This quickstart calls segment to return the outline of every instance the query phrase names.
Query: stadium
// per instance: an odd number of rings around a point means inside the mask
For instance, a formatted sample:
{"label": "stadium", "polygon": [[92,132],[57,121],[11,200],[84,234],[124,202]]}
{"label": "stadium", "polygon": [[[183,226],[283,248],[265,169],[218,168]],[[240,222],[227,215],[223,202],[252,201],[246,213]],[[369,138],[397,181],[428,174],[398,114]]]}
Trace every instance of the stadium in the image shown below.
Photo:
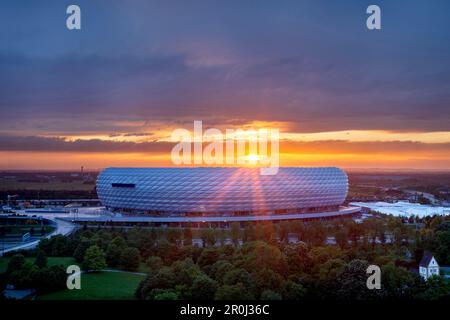
{"label": "stadium", "polygon": [[306,168],[298,167],[281,167],[276,175],[260,175],[259,168],[218,168],[107,168],[100,173],[97,180],[97,192],[100,200],[107,209],[115,212],[122,213],[127,221],[146,219],[155,222],[217,222],[283,220],[329,218],[357,213],[361,208],[342,206],[346,198],[348,190],[348,179],[346,173],[339,168],[331,167]]}

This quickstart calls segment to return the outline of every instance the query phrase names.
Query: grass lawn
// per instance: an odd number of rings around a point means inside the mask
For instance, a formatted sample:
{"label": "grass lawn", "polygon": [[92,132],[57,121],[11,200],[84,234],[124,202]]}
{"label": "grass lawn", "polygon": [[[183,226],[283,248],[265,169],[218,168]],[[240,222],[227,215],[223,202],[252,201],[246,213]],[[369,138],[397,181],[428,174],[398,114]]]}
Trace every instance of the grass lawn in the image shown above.
{"label": "grass lawn", "polygon": [[[47,260],[47,264],[48,266],[59,265],[63,265],[65,269],[66,267],[70,265],[77,264],[74,258],[72,257],[48,257]],[[0,260],[0,273],[2,273],[6,271],[8,263],[10,259],[9,257],[1,257]],[[26,261],[34,262],[35,258],[33,257],[30,257],[26,258]]]}
{"label": "grass lawn", "polygon": [[37,297],[37,300],[120,300],[127,300],[134,299],[134,293],[139,284],[145,277],[144,275],[139,275],[123,272],[99,272],[95,273],[86,273],[81,276],[81,290],[65,290],[40,296]]}

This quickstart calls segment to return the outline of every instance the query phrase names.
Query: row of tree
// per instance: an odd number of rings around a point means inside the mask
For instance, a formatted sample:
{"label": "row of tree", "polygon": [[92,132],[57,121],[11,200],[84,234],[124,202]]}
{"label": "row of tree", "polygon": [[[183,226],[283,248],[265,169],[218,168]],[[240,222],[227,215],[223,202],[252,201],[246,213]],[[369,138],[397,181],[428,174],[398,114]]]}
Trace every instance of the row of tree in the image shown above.
{"label": "row of tree", "polygon": [[133,271],[139,268],[141,257],[139,249],[128,245],[124,238],[120,234],[106,231],[99,232],[85,231],[79,233],[72,237],[65,237],[60,234],[49,239],[44,239],[40,241],[39,248],[42,251],[51,256],[73,256],[77,262],[81,264],[82,268],[86,270],[100,270],[108,267]]}
{"label": "row of tree", "polygon": [[35,289],[39,294],[62,290],[65,286],[67,277],[66,272],[62,266],[47,266],[47,259],[45,253],[42,251],[38,251],[34,262],[27,261],[23,255],[17,254],[11,257],[6,272],[0,275],[0,281],[3,287],[7,284],[13,285],[15,289]]}
{"label": "row of tree", "polygon": [[95,244],[104,252],[107,265],[113,268],[121,267],[126,269],[133,270],[139,266],[138,257],[144,260],[155,252],[154,244],[158,243],[158,247],[173,247],[192,246],[194,237],[204,246],[218,246],[230,243],[236,246],[245,243],[255,241],[264,241],[271,244],[294,242],[301,241],[313,247],[336,243],[341,249],[358,248],[368,249],[380,245],[384,247],[393,246],[409,252],[417,264],[421,260],[424,250],[432,251],[440,263],[444,265],[450,264],[450,222],[449,218],[440,217],[426,218],[419,224],[410,224],[399,218],[384,216],[365,219],[362,223],[357,223],[351,219],[340,219],[328,221],[317,221],[305,223],[301,221],[283,222],[277,224],[269,223],[249,224],[243,228],[233,223],[229,229],[218,229],[206,228],[196,231],[194,236],[192,230],[188,228],[182,229],[173,228],[161,229],[132,229],[127,231],[120,229],[107,229],[94,231],[90,229],[85,229],[79,232],[73,237],[58,236],[41,241],[40,248],[50,256],[73,256],[82,263],[86,249]]}

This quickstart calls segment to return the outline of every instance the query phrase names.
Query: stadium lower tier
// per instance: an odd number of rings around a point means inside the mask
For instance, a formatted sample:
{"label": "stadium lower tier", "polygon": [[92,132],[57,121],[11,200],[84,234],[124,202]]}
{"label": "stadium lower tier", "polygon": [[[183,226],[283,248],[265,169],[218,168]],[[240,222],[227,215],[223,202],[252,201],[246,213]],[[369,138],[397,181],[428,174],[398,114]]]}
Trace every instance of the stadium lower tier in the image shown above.
{"label": "stadium lower tier", "polygon": [[223,215],[221,216],[182,216],[178,215],[172,216],[154,216],[142,215],[116,214],[110,216],[104,215],[97,217],[76,217],[64,218],[76,223],[100,223],[106,225],[134,225],[136,224],[154,226],[162,225],[181,226],[199,227],[204,226],[226,226],[230,223],[237,222],[241,223],[250,222],[259,222],[270,221],[275,222],[295,220],[331,219],[335,218],[360,214],[361,208],[352,206],[350,207],[343,206],[334,211],[323,212],[305,213],[276,214],[258,215],[236,216]]}

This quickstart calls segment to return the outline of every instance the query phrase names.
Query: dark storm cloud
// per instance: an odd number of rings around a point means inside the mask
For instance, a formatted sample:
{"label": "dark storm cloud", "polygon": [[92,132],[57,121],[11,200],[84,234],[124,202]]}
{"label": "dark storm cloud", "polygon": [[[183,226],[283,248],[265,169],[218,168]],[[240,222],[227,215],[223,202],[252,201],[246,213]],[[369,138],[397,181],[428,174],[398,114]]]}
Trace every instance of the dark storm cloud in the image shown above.
{"label": "dark storm cloud", "polygon": [[379,129],[419,131],[450,131],[450,26],[448,1],[377,1],[383,11],[383,30],[373,33],[365,29],[365,9],[369,1],[226,1],[220,2],[204,1],[176,2],[154,1],[77,1],[82,9],[82,31],[68,32],[63,24],[65,8],[69,3],[50,1],[10,1],[0,3],[0,109],[0,128],[10,128],[11,133],[19,133],[23,121],[42,133],[51,128],[47,124],[53,120],[53,126],[69,131],[116,132],[111,121],[166,121],[172,123],[208,119],[208,125],[227,122],[244,123],[256,120],[294,122],[293,130],[306,132],[357,129]]}
{"label": "dark storm cloud", "polygon": [[25,137],[11,136],[0,136],[0,151],[25,151],[48,152],[110,152],[139,153],[143,152],[150,153],[155,152],[157,153],[162,152],[169,153],[174,144],[166,142],[145,142],[137,143],[125,141],[121,142],[115,141],[108,141],[97,139],[82,140],[78,139],[73,141],[68,141],[62,138],[52,137],[24,136]]}
{"label": "dark storm cloud", "polygon": [[[108,141],[97,139],[80,140],[66,140],[62,138],[49,137],[27,136],[20,137],[16,136],[0,136],[0,151],[23,151],[46,152],[68,152],[91,153],[109,153],[113,152],[122,153],[163,153],[169,155],[172,149],[175,144],[170,142],[160,142],[156,141],[142,142],[118,141]],[[444,154],[448,156],[450,153],[450,143],[426,143],[407,141],[367,142],[351,142],[343,140],[320,141],[306,142],[287,141],[280,141],[283,153],[302,154],[332,154],[347,153],[370,154],[382,153],[397,154],[428,154],[432,153],[436,155]]]}

